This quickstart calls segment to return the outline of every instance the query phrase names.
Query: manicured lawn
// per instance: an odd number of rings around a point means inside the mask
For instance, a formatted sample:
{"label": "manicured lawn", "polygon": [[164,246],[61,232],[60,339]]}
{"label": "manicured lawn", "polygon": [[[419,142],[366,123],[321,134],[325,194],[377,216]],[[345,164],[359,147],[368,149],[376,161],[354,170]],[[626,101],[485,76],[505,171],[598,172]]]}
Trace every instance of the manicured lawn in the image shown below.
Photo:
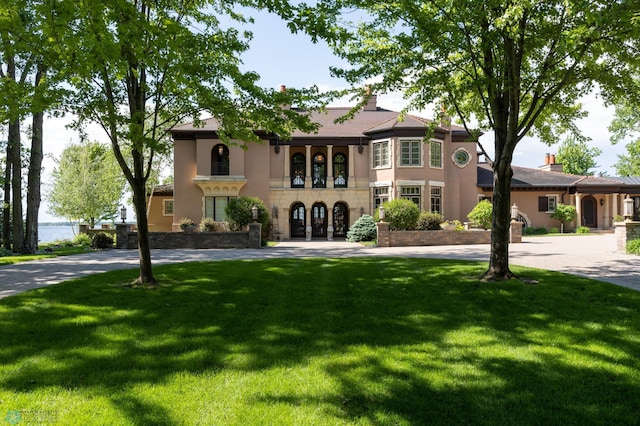
{"label": "manicured lawn", "polygon": [[60,247],[53,244],[45,244],[40,247],[41,251],[51,246],[52,251],[39,253],[34,255],[22,255],[0,256],[0,265],[13,264],[28,261],[70,255],[84,253],[92,249],[85,246],[71,246],[73,247],[66,246]]}
{"label": "manicured lawn", "polygon": [[413,424],[541,424],[637,424],[640,411],[640,293],[591,280],[531,269],[514,269],[540,282],[537,286],[514,281],[496,284],[480,283],[475,278],[486,265],[439,260],[382,258],[325,259],[314,258],[200,263],[155,267],[163,285],[154,290],[126,287],[137,271],[119,271],[76,280],[0,300],[0,423],[8,415],[20,414],[25,424],[38,420],[64,425],[221,424],[260,425]]}

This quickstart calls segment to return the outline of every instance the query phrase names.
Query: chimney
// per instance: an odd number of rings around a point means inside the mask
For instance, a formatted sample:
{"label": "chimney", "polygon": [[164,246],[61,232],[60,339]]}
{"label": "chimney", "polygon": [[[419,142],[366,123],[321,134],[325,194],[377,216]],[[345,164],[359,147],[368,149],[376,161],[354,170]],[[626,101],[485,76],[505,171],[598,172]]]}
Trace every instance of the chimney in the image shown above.
{"label": "chimney", "polygon": [[549,163],[551,165],[555,165],[556,163],[555,159],[555,155],[551,153]]}
{"label": "chimney", "polygon": [[[286,85],[280,85],[280,92],[284,94],[287,90]],[[284,110],[288,110],[291,109],[291,105],[287,104],[284,104],[280,107]]]}
{"label": "chimney", "polygon": [[440,126],[445,129],[451,129],[451,117],[446,113],[446,109],[444,104],[441,105],[440,122]]}
{"label": "chimney", "polygon": [[545,155],[545,160],[544,165],[546,165],[550,164],[550,155],[551,154],[547,153]]}
{"label": "chimney", "polygon": [[545,156],[545,163],[544,165],[539,167],[539,169],[544,171],[563,172],[563,166],[562,164],[558,164],[556,163],[555,154],[551,154],[547,153]]}
{"label": "chimney", "polygon": [[374,94],[372,94],[372,90],[370,85],[366,85],[365,88],[366,93],[365,95],[365,99],[368,99],[366,104],[363,107],[363,111],[376,111],[377,109],[377,96]]}

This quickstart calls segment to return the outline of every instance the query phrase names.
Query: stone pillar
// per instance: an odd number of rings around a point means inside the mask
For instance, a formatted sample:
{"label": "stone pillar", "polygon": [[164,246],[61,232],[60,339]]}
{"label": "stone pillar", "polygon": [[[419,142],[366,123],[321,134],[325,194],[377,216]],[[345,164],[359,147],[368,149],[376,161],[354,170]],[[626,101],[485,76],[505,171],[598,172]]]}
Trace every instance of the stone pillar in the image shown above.
{"label": "stone pillar", "polygon": [[305,230],[305,240],[307,241],[311,241],[312,239],[312,225],[311,227],[312,220],[311,222],[312,216],[312,207],[305,209],[306,223],[307,224]]}
{"label": "stone pillar", "polygon": [[262,248],[261,241],[262,243],[261,232],[262,224],[258,222],[254,222],[249,224],[249,248]]}
{"label": "stone pillar", "polygon": [[327,145],[327,155],[326,159],[327,173],[327,177],[326,188],[334,188],[333,164],[333,145]]}
{"label": "stone pillar", "polygon": [[523,223],[518,221],[511,221],[510,224],[510,243],[521,243],[522,241]]}
{"label": "stone pillar", "polygon": [[619,193],[614,193],[612,196],[612,217],[614,218],[619,215]]}
{"label": "stone pillar", "polygon": [[612,216],[610,215],[611,209],[610,205],[611,203],[611,198],[610,194],[605,194],[604,198],[605,200],[604,206],[603,221],[603,228],[605,229],[609,229],[611,228],[612,220]]}
{"label": "stone pillar", "polygon": [[305,155],[306,160],[306,164],[305,168],[306,168],[305,184],[304,188],[312,188],[312,166],[311,149],[311,145],[305,145],[306,150]]}
{"label": "stone pillar", "polygon": [[116,225],[116,248],[121,249],[128,249],[128,234],[130,231],[130,225],[125,223],[125,224],[120,223]]}
{"label": "stone pillar", "polygon": [[640,222],[636,221],[626,221],[622,222],[618,222],[614,223],[615,228],[616,242],[616,251],[622,253],[626,253],[626,248],[627,242],[636,239],[640,238]]}
{"label": "stone pillar", "polygon": [[349,149],[348,154],[348,171],[347,169],[348,175],[348,185],[352,185],[355,186],[355,166],[354,149],[354,145],[349,145],[348,148]]}
{"label": "stone pillar", "polygon": [[79,233],[81,233],[88,234],[89,226],[88,224],[79,224],[78,227]]}
{"label": "stone pillar", "polygon": [[386,222],[379,222],[376,224],[377,228],[377,246],[382,247],[390,247],[390,223]]}
{"label": "stone pillar", "polygon": [[282,188],[291,188],[290,163],[291,165],[290,149],[290,145],[286,144],[288,145],[284,145],[284,172],[283,183]]}
{"label": "stone pillar", "polygon": [[582,226],[582,218],[581,201],[582,195],[578,193],[575,194],[576,212],[576,228]]}

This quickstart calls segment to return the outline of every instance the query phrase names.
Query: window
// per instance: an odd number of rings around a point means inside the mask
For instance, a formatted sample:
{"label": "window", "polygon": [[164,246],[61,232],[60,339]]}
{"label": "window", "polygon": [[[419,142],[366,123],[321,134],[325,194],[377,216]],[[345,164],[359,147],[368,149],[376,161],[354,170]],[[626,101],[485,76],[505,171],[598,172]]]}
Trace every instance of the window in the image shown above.
{"label": "window", "polygon": [[313,188],[326,188],[326,166],[325,157],[323,153],[318,153],[313,156],[313,174],[312,178]]}
{"label": "window", "polygon": [[400,166],[420,166],[421,164],[420,148],[421,140],[401,140]]}
{"label": "window", "polygon": [[421,191],[419,186],[402,186],[401,189],[401,198],[410,200],[414,203],[419,207],[421,206],[421,202],[420,195]]}
{"label": "window", "polygon": [[306,161],[304,155],[300,153],[296,153],[292,156],[291,175],[291,187],[296,188],[303,188],[305,183],[306,165]]}
{"label": "window", "polygon": [[339,188],[347,188],[347,161],[345,155],[341,153],[337,153],[335,156],[334,154],[333,165],[334,187]]}
{"label": "window", "polygon": [[209,218],[213,218],[216,222],[222,222],[226,221],[226,214],[225,209],[228,204],[229,200],[236,197],[205,197],[205,217]]}
{"label": "window", "polygon": [[163,215],[166,216],[171,216],[173,215],[174,207],[174,203],[173,199],[166,199],[164,200],[163,201]]}
{"label": "window", "polygon": [[452,157],[455,164],[459,167],[463,167],[467,165],[470,161],[471,157],[469,153],[466,149],[462,148],[461,148],[457,150],[456,150],[453,155]]}
{"label": "window", "polygon": [[389,201],[389,187],[378,187],[374,188],[374,208],[377,208],[376,209],[385,202]]}
{"label": "window", "polygon": [[538,203],[539,207],[538,211],[550,213],[554,213],[556,211],[557,201],[557,195],[545,195],[547,196],[542,196],[538,198]]}
{"label": "window", "polygon": [[373,143],[373,168],[390,167],[389,141],[384,141],[382,142],[377,142]]}
{"label": "window", "polygon": [[211,158],[211,175],[229,175],[229,148],[222,144],[219,144],[213,147]]}
{"label": "window", "polygon": [[333,221],[334,235],[336,237],[345,237],[347,233],[348,229],[349,217],[348,212],[348,208],[346,204],[341,202],[339,202],[334,205]]}
{"label": "window", "polygon": [[434,168],[442,168],[442,143],[437,141],[430,141],[430,166]]}
{"label": "window", "polygon": [[430,190],[430,194],[431,196],[430,200],[431,208],[431,212],[442,214],[442,188],[438,187],[432,186]]}

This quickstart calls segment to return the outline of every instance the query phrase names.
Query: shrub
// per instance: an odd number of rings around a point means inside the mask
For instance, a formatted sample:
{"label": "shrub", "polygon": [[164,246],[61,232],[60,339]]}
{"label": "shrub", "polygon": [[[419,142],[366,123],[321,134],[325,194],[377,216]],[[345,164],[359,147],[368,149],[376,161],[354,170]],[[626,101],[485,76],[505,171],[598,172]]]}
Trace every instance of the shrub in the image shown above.
{"label": "shrub", "polygon": [[202,232],[213,232],[217,230],[217,222],[212,218],[206,217],[201,220],[201,221],[199,225],[199,230]]}
{"label": "shrub", "polygon": [[92,239],[91,247],[95,249],[108,249],[113,247],[114,241],[112,236],[103,232],[101,232],[94,235]]}
{"label": "shrub", "polygon": [[0,247],[0,257],[12,256],[14,254],[10,251],[12,250],[7,250],[6,248],[2,247]]}
{"label": "shrub", "polygon": [[560,230],[556,227],[551,227],[550,229],[549,227],[548,233],[552,234],[556,234],[560,232]]}
{"label": "shrub", "polygon": [[420,215],[420,210],[418,206],[410,200],[404,199],[396,199],[383,204],[385,211],[385,221],[390,223],[390,230],[411,230],[416,229],[417,222]]}
{"label": "shrub", "polygon": [[543,235],[548,233],[547,229],[544,227],[527,227],[523,229],[523,234],[526,235]]}
{"label": "shrub", "polygon": [[371,241],[376,239],[377,235],[377,231],[376,227],[375,222],[372,216],[368,215],[363,215],[356,220],[347,233],[346,240],[350,242]]}
{"label": "shrub", "polygon": [[253,222],[252,209],[254,205],[258,207],[258,220],[262,225],[262,238],[267,239],[269,235],[270,214],[262,201],[256,197],[245,196],[232,199],[230,199],[225,209],[229,226],[232,231],[238,231],[243,229],[251,223]]}
{"label": "shrub", "polygon": [[626,246],[626,250],[627,254],[629,254],[640,255],[640,238],[636,239],[634,239],[627,242]]}
{"label": "shrub", "polygon": [[590,233],[590,229],[589,227],[581,226],[577,228],[576,231],[577,234],[586,234]]}
{"label": "shrub", "polygon": [[441,214],[433,212],[425,212],[420,213],[416,226],[416,229],[421,230],[441,230],[440,224],[443,220],[443,216]]}
{"label": "shrub", "polygon": [[88,247],[92,245],[92,239],[88,234],[82,233],[78,233],[74,238],[72,242],[72,245],[79,246]]}
{"label": "shrub", "polygon": [[484,229],[491,229],[492,214],[493,215],[491,202],[488,200],[481,200],[473,209],[467,216],[470,221],[475,225],[480,227]]}
{"label": "shrub", "polygon": [[179,221],[181,229],[184,230],[189,227],[194,226],[196,225],[194,221],[192,219],[184,217],[182,217]]}

